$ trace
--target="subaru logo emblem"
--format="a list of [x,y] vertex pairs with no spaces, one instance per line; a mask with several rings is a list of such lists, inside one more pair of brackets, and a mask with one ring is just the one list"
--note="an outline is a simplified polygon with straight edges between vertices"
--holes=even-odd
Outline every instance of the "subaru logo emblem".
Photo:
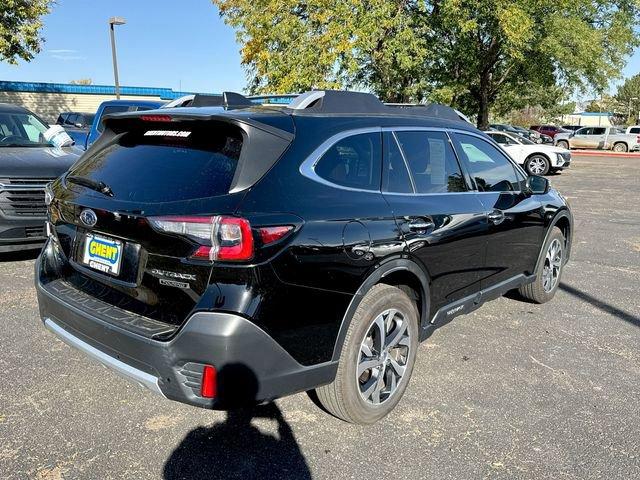
[[93,210],[89,209],[84,209],[80,214],[80,219],[83,224],[89,227],[93,227],[97,222],[97,216],[95,212]]

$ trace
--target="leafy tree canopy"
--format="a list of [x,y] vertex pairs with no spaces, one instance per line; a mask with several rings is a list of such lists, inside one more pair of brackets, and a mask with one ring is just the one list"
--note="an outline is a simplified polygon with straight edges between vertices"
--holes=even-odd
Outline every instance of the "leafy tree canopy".
[[40,50],[43,40],[39,35],[42,25],[41,17],[49,12],[49,7],[53,0],[0,0],[0,61],[5,61],[15,65],[19,59],[30,61]]
[[355,88],[373,91],[386,101],[440,101],[459,108],[469,114],[477,114],[479,126],[487,126],[490,105],[504,111],[524,106],[534,94],[545,94],[547,103],[557,102],[564,92],[579,88],[604,89],[612,78],[616,78],[627,57],[640,42],[635,30],[640,24],[640,0],[480,0],[473,3],[454,0],[409,1],[405,0],[213,0],[225,21],[237,30],[243,64],[247,67],[250,91],[259,92],[293,92],[316,88]]
[[618,89],[615,98],[628,118],[628,123],[637,123],[640,116],[640,73],[627,79]]

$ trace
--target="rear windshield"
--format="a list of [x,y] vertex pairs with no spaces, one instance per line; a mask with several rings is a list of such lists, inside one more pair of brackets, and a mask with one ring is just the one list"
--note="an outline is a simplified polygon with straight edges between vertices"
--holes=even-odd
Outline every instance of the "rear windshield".
[[141,202],[171,202],[223,195],[228,193],[236,168],[242,147],[242,135],[239,129],[227,124],[186,122],[168,124],[152,123],[149,127],[141,128],[127,132],[74,167],[69,174],[105,183],[113,192],[114,199]]

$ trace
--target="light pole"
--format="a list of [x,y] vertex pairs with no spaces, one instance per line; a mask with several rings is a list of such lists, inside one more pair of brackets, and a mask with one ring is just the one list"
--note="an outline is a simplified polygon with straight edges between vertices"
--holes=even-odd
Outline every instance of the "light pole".
[[115,84],[115,89],[116,99],[120,99],[119,83],[118,74],[117,62],[115,41],[114,26],[117,25],[124,25],[126,22],[124,18],[120,17],[111,17],[109,20],[110,34],[112,53],[113,65]]

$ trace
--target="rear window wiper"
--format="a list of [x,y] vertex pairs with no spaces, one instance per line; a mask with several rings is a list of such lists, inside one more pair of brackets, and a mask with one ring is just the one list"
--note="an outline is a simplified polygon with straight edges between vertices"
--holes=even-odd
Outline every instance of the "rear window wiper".
[[67,181],[86,187],[99,192],[105,195],[112,197],[114,196],[114,194],[110,187],[105,183],[101,181],[96,181],[89,178],[84,177],[75,175],[68,175],[66,178]]

